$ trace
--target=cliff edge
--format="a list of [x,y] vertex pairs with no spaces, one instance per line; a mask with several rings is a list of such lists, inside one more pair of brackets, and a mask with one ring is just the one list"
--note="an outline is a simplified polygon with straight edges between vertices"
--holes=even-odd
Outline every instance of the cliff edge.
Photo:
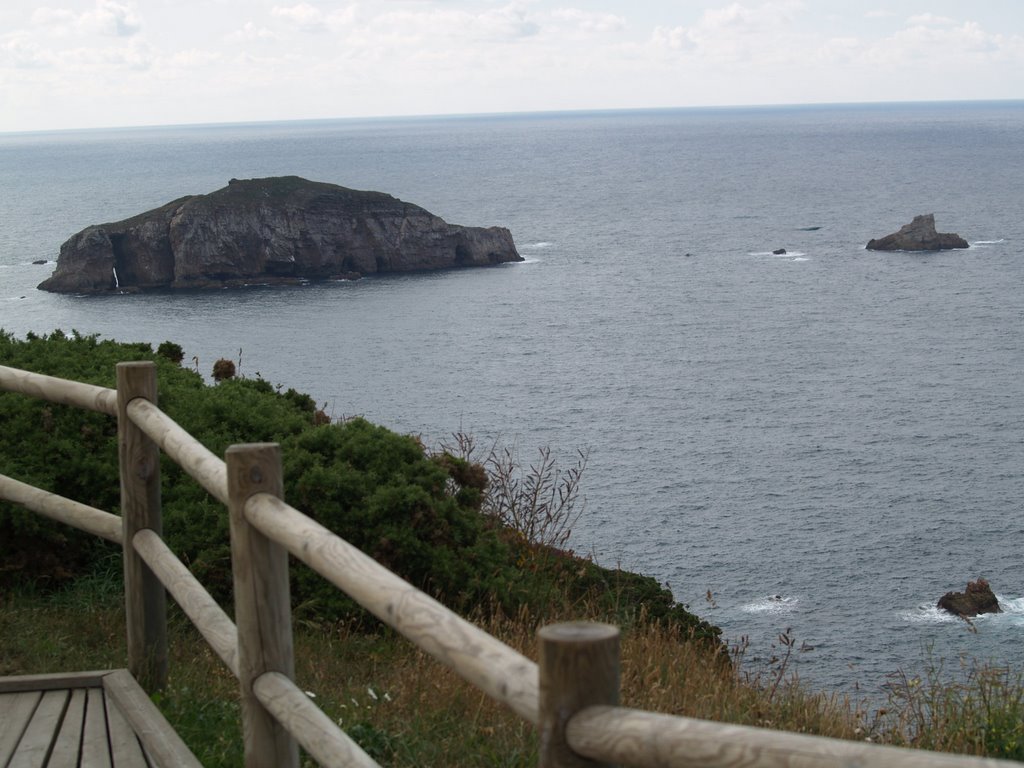
[[352,279],[369,274],[491,265],[521,260],[508,229],[455,226],[419,207],[380,192],[362,191],[291,176],[231,181],[226,187],[205,195],[187,196],[120,222],[89,226],[63,243],[53,275],[38,286],[42,290],[64,293],[99,293],[167,288],[181,289],[217,287],[250,283],[296,282],[301,280]]

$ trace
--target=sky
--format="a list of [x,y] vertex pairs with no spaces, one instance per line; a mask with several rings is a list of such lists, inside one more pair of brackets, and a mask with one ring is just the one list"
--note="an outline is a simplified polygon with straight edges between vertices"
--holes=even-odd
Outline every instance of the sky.
[[384,116],[704,106],[1024,98],[1024,0],[531,0],[41,0],[4,0],[0,5],[0,132],[104,127]]

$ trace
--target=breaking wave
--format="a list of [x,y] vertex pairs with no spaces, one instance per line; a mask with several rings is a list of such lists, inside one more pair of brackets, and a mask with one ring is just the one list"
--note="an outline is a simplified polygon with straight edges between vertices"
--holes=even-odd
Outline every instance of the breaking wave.
[[769,595],[742,606],[741,610],[746,613],[766,614],[767,613],[786,613],[795,609],[799,602],[797,598],[789,596],[777,595]]

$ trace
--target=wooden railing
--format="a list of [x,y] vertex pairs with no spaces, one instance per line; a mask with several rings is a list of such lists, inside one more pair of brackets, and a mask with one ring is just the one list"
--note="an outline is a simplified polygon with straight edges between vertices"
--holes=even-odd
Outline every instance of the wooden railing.
[[[547,768],[614,764],[645,767],[694,766],[866,766],[980,768],[1014,763],[808,736],[639,711],[619,706],[619,629],[603,624],[569,622],[540,629],[538,665],[424,594],[333,533],[284,502],[280,451],[276,444],[232,445],[221,461],[157,408],[154,363],[119,363],[116,391],[0,366],[0,389],[117,416],[121,485],[121,517],[0,475],[0,497],[123,546],[128,668],[149,691],[163,686],[167,677],[166,592],[170,593],[240,684],[246,767],[275,768],[297,766],[299,745],[323,766],[377,766],[294,682],[287,554],[291,553],[434,658],[538,728],[540,766]],[[168,547],[162,539],[160,501],[160,454],[162,450],[227,507],[230,523],[236,625]]]

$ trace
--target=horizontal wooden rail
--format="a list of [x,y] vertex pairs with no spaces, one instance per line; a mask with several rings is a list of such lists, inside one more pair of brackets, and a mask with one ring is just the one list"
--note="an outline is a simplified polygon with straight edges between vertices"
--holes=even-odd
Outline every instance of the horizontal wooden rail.
[[329,718],[292,680],[279,672],[265,672],[253,683],[253,691],[262,704],[318,763],[325,768],[379,768],[379,764],[368,755]]
[[228,504],[227,475],[224,461],[210,451],[151,402],[140,398],[129,402],[126,409],[129,418],[170,457],[222,504]]
[[1006,761],[894,747],[700,720],[612,706],[594,706],[582,710],[570,719],[566,727],[567,742],[576,753],[593,760],[643,768],[733,768],[850,768],[854,766],[878,765],[894,768],[1007,768],[1017,764]]
[[119,516],[80,503],[26,484],[4,475],[0,475],[0,499],[19,504],[36,513],[118,544],[122,543],[122,522]]
[[63,379],[4,366],[0,366],[0,389],[17,392],[51,402],[68,405],[113,416],[117,416],[117,400],[116,390]]
[[326,578],[380,619],[495,700],[506,705],[529,722],[537,725],[539,701],[537,664],[456,614],[414,587],[346,541],[277,498],[261,492],[250,497],[244,508],[246,519],[266,536],[284,545],[290,553]]
[[133,539],[134,548],[176,601],[215,652],[236,677],[238,676],[238,650],[237,631],[234,623],[201,584],[155,532],[149,529],[137,531]]

